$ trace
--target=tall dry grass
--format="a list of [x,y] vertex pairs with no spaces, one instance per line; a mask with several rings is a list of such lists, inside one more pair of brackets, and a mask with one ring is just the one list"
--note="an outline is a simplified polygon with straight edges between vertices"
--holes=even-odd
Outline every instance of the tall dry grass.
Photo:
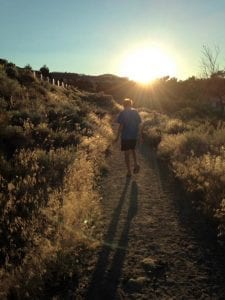
[[[100,196],[97,186],[97,182],[103,168],[105,168],[104,155],[112,134],[105,106],[109,109],[114,107],[114,102],[112,98],[102,95],[86,94],[74,88],[66,89],[54,86],[29,76],[25,78],[19,69],[15,69],[15,77],[9,78],[4,68],[0,66],[0,193],[0,299],[50,299],[54,297],[66,297],[70,283],[75,288],[79,281],[79,275],[85,264],[85,256],[95,244],[97,239],[96,233],[100,211]],[[100,108],[95,102],[95,98],[99,101]]]
[[174,119],[158,113],[151,112],[144,115],[144,135],[146,140],[150,145],[157,146],[157,154],[159,158],[167,162],[173,171],[175,176],[182,182],[186,190],[199,196],[193,197],[193,199],[196,207],[217,224],[218,230],[218,236],[225,241],[225,224],[224,209],[225,187],[225,156],[224,147],[225,125],[223,121],[215,120],[211,122],[204,119],[202,120],[198,119],[185,122],[178,119]]
[[[84,137],[76,150],[75,156],[70,152],[75,149],[64,150],[52,151],[49,158],[43,150],[33,151],[22,151],[18,154],[30,173],[23,178],[19,178],[17,183],[13,182],[8,183],[9,197],[4,213],[9,215],[14,209],[17,199],[13,194],[15,190],[21,190],[23,184],[31,188],[41,179],[41,187],[48,178],[41,178],[39,172],[48,158],[52,162],[51,166],[47,163],[49,167],[57,172],[66,159],[70,159],[70,163],[65,174],[62,187],[49,184],[44,194],[38,189],[33,193],[25,194],[22,205],[26,208],[29,203],[33,205],[36,203],[39,207],[38,213],[31,214],[29,220],[18,217],[14,219],[14,224],[10,224],[9,228],[11,232],[20,228],[24,239],[31,242],[26,245],[26,252],[17,267],[11,262],[6,260],[4,266],[0,270],[0,296],[2,300],[10,295],[15,297],[33,299],[38,297],[42,298],[52,296],[59,290],[63,293],[63,285],[71,280],[79,274],[79,269],[82,264],[82,253],[80,247],[92,248],[99,242],[96,238],[96,229],[101,213],[100,196],[97,186],[97,180],[100,175],[100,171],[105,162],[105,152],[112,138],[112,133],[109,123],[109,117],[107,116],[100,120],[95,114],[91,113],[89,117],[94,127],[94,134],[90,137]],[[58,275],[53,279],[53,270]],[[46,288],[46,281],[52,288]],[[40,195],[44,195],[44,199],[40,199]],[[20,250],[14,248],[15,252]],[[23,278],[26,273],[26,280]]]

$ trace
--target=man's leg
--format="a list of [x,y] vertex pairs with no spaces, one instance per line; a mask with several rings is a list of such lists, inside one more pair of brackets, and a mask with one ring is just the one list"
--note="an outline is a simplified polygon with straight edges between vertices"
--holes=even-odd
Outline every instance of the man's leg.
[[124,150],[125,161],[128,173],[126,174],[131,175],[131,171],[130,160],[130,150],[126,150],[125,152]]
[[136,152],[135,149],[130,150],[132,151],[132,154],[134,163],[134,167],[136,167],[138,165],[136,156]]
[[137,160],[136,153],[135,149],[130,150],[132,151],[132,153],[134,164],[134,173],[138,173],[140,168],[140,166],[138,164]]

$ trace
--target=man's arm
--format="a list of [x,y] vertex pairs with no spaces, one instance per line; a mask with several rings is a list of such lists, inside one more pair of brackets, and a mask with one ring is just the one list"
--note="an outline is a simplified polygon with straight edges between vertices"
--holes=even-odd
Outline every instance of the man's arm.
[[142,144],[143,142],[143,136],[144,128],[143,123],[140,123],[139,132],[139,143]]
[[138,113],[139,128],[139,131],[138,140],[141,145],[143,142],[143,136],[144,126],[142,125],[144,125],[141,118],[140,114]]
[[117,135],[115,139],[115,141],[116,143],[121,135],[122,130],[123,126],[124,125],[120,123],[117,131]]

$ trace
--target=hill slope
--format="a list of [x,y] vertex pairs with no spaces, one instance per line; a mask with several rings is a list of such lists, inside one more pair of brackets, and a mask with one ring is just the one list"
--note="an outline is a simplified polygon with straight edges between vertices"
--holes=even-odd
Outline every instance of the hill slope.
[[[7,64],[3,62],[0,67],[0,227],[0,299],[9,297],[21,299],[25,297],[30,299],[50,297],[64,293],[72,278],[78,278],[82,267],[81,257],[85,259],[83,250],[91,247],[90,239],[94,231],[94,225],[98,220],[100,212],[99,200],[100,196],[96,187],[97,180],[104,167],[105,152],[111,139],[112,134],[108,121],[107,110],[118,110],[111,96],[100,93],[96,94],[80,91],[72,87],[68,88],[58,87],[46,81],[34,78],[32,70],[18,68],[12,64]],[[26,281],[23,280],[26,273]]]

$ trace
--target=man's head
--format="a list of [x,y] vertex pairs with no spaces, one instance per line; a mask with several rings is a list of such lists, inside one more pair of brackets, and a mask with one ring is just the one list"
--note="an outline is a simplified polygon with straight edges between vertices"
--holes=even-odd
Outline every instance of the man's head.
[[124,108],[128,108],[132,107],[133,101],[129,98],[125,98],[123,101],[123,106]]

